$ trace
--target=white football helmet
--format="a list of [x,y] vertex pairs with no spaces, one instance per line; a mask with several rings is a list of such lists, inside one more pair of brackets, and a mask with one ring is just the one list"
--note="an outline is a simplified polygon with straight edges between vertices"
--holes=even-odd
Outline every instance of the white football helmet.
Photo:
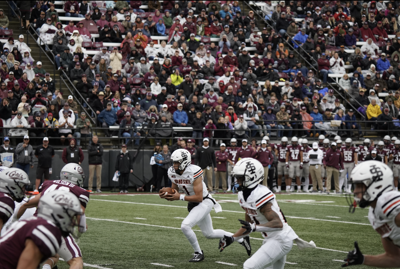
[[293,145],[297,145],[298,143],[298,138],[295,136],[294,135],[291,139],[291,144]]
[[2,169],[0,172],[0,192],[2,192],[10,195],[15,201],[20,202],[25,198],[25,186],[30,185],[30,181],[28,175],[22,169],[16,168],[10,168],[8,169]]
[[267,136],[264,136],[262,140],[267,140],[267,141],[271,139]]
[[390,142],[391,139],[389,135],[385,135],[387,136],[384,136],[384,140],[389,140]]
[[302,139],[302,144],[308,144],[308,140],[305,138]]
[[73,232],[74,227],[78,225],[77,220],[77,216],[83,214],[79,200],[75,195],[69,192],[64,191],[60,190],[55,190],[45,194],[45,195],[40,198],[37,211],[39,217],[43,218],[53,223],[60,229],[63,236],[66,236]]
[[182,149],[177,149],[172,153],[171,158],[173,162],[177,162],[180,163],[178,170],[183,171],[185,170],[187,166],[191,164],[191,155],[188,150]]
[[335,142],[338,144],[342,144],[343,143],[342,140],[339,139]]
[[385,164],[379,161],[366,161],[355,167],[351,173],[350,184],[354,184],[361,183],[365,185],[366,189],[362,196],[362,199],[360,199],[355,196],[354,199],[361,208],[365,208],[367,206],[385,192],[392,191],[394,187],[394,183],[393,174],[392,170]]
[[400,146],[400,140],[396,140],[394,144],[396,149],[398,149]]
[[261,182],[264,180],[264,169],[262,165],[258,160],[251,158],[244,158],[242,159],[236,163],[232,171],[232,175],[234,178],[235,176],[238,181],[241,180],[242,182],[243,187],[251,189],[255,187]]
[[325,136],[323,135],[319,135],[318,140],[324,140],[325,138]]
[[392,142],[397,140],[397,137],[394,136],[391,138]]
[[345,141],[346,144],[349,143],[351,144],[352,143],[352,139],[351,138],[347,138]]
[[341,140],[341,137],[337,135],[334,137],[334,141],[337,142],[337,140]]
[[363,142],[365,144],[370,144],[371,143],[370,139],[366,138]]
[[84,183],[85,177],[82,167],[78,164],[74,163],[69,163],[62,168],[60,172],[60,180],[63,180],[71,183],[76,185],[80,187],[82,187]]
[[281,142],[288,142],[288,138],[284,136],[284,137],[281,138]]
[[237,143],[237,142],[236,138],[232,138],[230,141],[230,143]]

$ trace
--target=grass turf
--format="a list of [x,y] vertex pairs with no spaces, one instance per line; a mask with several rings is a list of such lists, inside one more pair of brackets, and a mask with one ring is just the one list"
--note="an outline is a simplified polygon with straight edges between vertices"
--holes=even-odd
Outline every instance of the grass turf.
[[[194,264],[188,262],[193,252],[189,243],[180,230],[181,219],[187,216],[186,202],[177,201],[171,202],[161,199],[156,195],[118,195],[105,194],[92,196],[86,212],[89,231],[80,238],[79,243],[85,263],[106,268],[120,269],[135,268],[163,268],[152,263],[166,264],[178,268],[228,268],[233,266],[216,263],[218,261],[237,265],[236,268],[242,268],[243,263],[248,257],[243,247],[236,243],[230,246],[221,253],[218,249],[218,240],[205,239],[198,227],[194,227],[199,243],[205,254],[205,261]],[[287,257],[286,268],[339,268],[341,263],[333,260],[342,260],[353,247],[353,242],[357,240],[363,254],[378,254],[383,252],[379,236],[370,226],[367,218],[368,210],[357,209],[354,214],[349,214],[346,202],[343,196],[283,194],[277,196],[278,202],[287,219],[289,224],[301,238],[307,241],[313,240],[318,247],[327,249],[311,249],[300,251],[295,245]],[[235,201],[238,196],[230,194],[218,194],[213,197],[220,201],[224,211],[217,214],[212,210],[213,228],[234,232],[241,226],[237,220],[244,217],[244,212]],[[261,233],[253,233],[251,241],[253,253],[262,245]],[[68,268],[65,262],[60,262],[59,269]]]

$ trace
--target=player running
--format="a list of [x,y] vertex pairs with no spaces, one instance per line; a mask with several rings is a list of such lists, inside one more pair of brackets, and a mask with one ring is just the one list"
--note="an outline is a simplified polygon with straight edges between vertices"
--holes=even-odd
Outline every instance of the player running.
[[[358,246],[357,242],[354,243],[355,249],[349,252],[342,267],[357,265],[364,265],[383,268],[396,268],[400,266],[400,192],[394,190],[393,181],[393,173],[387,165],[378,161],[365,161],[354,169],[351,175],[351,182],[354,187],[354,199],[361,208],[369,207],[368,218],[373,228],[380,234],[382,243],[385,253],[378,255],[363,255]],[[352,203],[349,207],[353,207]]]
[[260,184],[264,178],[264,172],[262,164],[257,160],[250,158],[243,158],[235,166],[232,173],[236,178],[240,186],[238,196],[239,204],[245,211],[245,220],[239,220],[243,226],[232,236],[225,236],[220,241],[219,248],[221,252],[228,246],[239,239],[249,235],[252,232],[261,232],[264,238],[263,245],[244,263],[243,268],[247,269],[254,268],[269,268],[280,269],[285,267],[286,256],[292,248],[294,239],[300,248],[309,247],[316,247],[313,242],[308,243],[299,238],[293,230],[288,224],[282,212],[279,207],[274,195],[269,188]]
[[[89,192],[82,188],[85,177],[81,166],[71,162],[63,167],[60,173],[60,180],[48,181],[43,182],[39,189],[39,194],[28,202],[22,205],[16,217],[18,220],[28,208],[37,207],[41,196],[56,190],[61,190],[69,192],[76,196],[79,200],[83,214],[80,217],[79,230],[80,234],[86,232],[86,218],[84,214],[87,205],[89,201]],[[81,250],[71,235],[63,237],[60,249],[58,253],[70,266],[70,268],[83,268],[83,263]],[[53,258],[45,264],[52,265],[57,262],[58,258]],[[42,267],[45,268],[52,268],[50,267]]]
[[15,201],[19,203],[25,198],[25,187],[30,184],[29,178],[27,174],[22,170],[17,168],[13,168],[7,169],[0,168],[0,230],[1,231],[3,227],[11,217],[14,213],[15,205]]
[[62,241],[62,236],[68,236],[77,224],[77,219],[82,213],[78,199],[72,193],[60,190],[56,190],[47,194],[40,198],[36,217],[32,217],[28,219],[19,221],[14,223],[3,237],[0,238],[0,263],[2,269],[37,269],[40,263],[53,256],[58,252]]
[[[179,149],[174,151],[171,157],[174,165],[168,169],[168,175],[172,183],[171,189],[177,190],[172,194],[166,193],[166,188],[160,189],[160,197],[171,201],[175,200],[188,201],[188,207],[189,215],[183,221],[180,228],[194,249],[194,253],[193,258],[188,262],[199,262],[204,260],[204,254],[199,245],[196,235],[192,229],[195,225],[199,226],[204,236],[209,239],[223,238],[225,236],[231,236],[234,234],[218,229],[214,230],[212,224],[210,213],[213,208],[217,213],[222,211],[221,207],[210,195],[203,180],[203,171],[199,166],[191,164],[191,157],[189,152],[184,149]],[[251,248],[248,236],[239,241],[246,249],[249,256],[251,253]],[[180,195],[179,191],[185,193]]]

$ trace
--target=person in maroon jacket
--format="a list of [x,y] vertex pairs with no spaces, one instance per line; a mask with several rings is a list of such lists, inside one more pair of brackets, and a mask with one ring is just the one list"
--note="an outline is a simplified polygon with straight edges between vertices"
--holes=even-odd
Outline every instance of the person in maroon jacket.
[[227,186],[226,177],[227,165],[229,154],[229,153],[226,149],[226,145],[225,143],[221,143],[220,147],[220,151],[216,151],[215,154],[217,166],[217,170],[215,176],[215,185],[214,187],[216,192],[218,191],[219,187],[219,181],[221,178],[222,184],[222,188],[225,194],[227,191]]
[[254,149],[248,145],[248,143],[247,139],[243,139],[242,142],[242,146],[238,151],[235,160],[235,162],[236,164],[239,159],[249,157],[254,158],[256,155],[256,153]]
[[336,142],[332,142],[331,144],[331,148],[326,152],[326,155],[323,161],[324,166],[326,170],[327,175],[326,179],[326,193],[330,195],[331,185],[331,176],[333,176],[335,187],[335,193],[339,193],[339,171],[344,169],[342,153],[338,150],[337,151],[337,146]]
[[228,56],[227,54],[224,58],[224,62],[223,60],[224,65],[234,66],[239,67],[238,60],[236,56],[234,54],[232,49],[229,49],[228,52]]
[[175,67],[175,66],[180,67],[182,64],[182,58],[183,60],[182,56],[179,56],[179,50],[176,50],[174,56],[171,57],[172,66]]
[[193,139],[188,139],[187,141],[187,145],[185,149],[190,152],[191,156],[191,164],[195,164],[196,162],[195,157],[196,153],[196,149],[193,145],[195,144],[195,140]]
[[183,25],[183,27],[187,27],[190,32],[194,34],[196,34],[196,24],[192,21],[192,17],[190,16],[188,16],[186,21]]
[[237,146],[237,140],[236,138],[232,138],[230,141],[231,147],[227,147],[229,148],[227,150],[229,154],[228,157],[228,171],[227,169],[228,175],[228,187],[227,191],[229,191],[231,190],[232,178],[231,173],[233,168],[235,164],[236,156],[239,149]]
[[168,110],[172,115],[177,109],[177,102],[174,100],[173,99],[174,96],[171,94],[170,93],[167,97],[167,100],[163,103],[165,104],[168,106]]
[[217,79],[222,76],[223,76],[225,72],[224,67],[225,67],[224,63],[224,59],[223,58],[219,58],[217,63],[214,67],[214,74],[216,78]]
[[118,91],[119,91],[120,86],[119,83],[118,78],[118,74],[114,74],[112,79],[107,82],[107,83],[110,87],[112,93],[114,93]]
[[268,148],[267,145],[267,141],[262,139],[261,146],[256,149],[256,156],[255,158],[259,161],[260,161],[264,168],[264,178],[263,183],[264,187],[269,185],[271,190],[275,187],[272,178],[268,178],[269,169],[272,164],[274,160],[273,154],[271,152]]
[[330,69],[330,63],[328,59],[326,58],[326,54],[324,53],[322,53],[322,55],[320,59],[318,59],[318,69],[323,75],[323,83],[326,84],[327,82],[328,74],[332,74],[333,73]]

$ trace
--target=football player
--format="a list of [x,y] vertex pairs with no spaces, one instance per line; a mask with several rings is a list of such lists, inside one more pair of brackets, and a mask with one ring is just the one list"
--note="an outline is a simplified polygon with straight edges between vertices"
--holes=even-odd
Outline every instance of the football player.
[[[37,207],[41,196],[54,191],[55,190],[62,190],[70,192],[78,198],[80,202],[83,214],[80,217],[79,230],[80,234],[86,232],[86,218],[84,214],[89,200],[89,192],[82,188],[85,178],[83,170],[81,166],[71,162],[63,167],[60,173],[60,180],[48,181],[43,182],[39,189],[39,193],[37,196],[21,206],[16,217],[17,219],[21,217],[28,208]],[[70,265],[70,268],[83,268],[83,263],[81,251],[79,247],[75,241],[73,236],[69,235],[62,238],[62,243],[58,255],[62,258]],[[53,258],[45,263],[53,267],[53,263],[57,263],[57,258]],[[42,267],[47,269],[52,267]]]
[[228,187],[227,192],[231,191],[232,180],[231,173],[232,170],[235,163],[236,156],[239,149],[237,146],[237,142],[236,138],[232,138],[230,141],[230,144],[231,146],[227,148],[228,154],[229,152],[228,161],[228,165],[227,169],[228,177]]
[[364,265],[382,268],[400,268],[400,192],[394,190],[393,181],[393,173],[387,165],[378,161],[365,161],[354,169],[351,175],[351,182],[354,187],[354,199],[361,208],[369,207],[368,218],[374,230],[380,234],[382,243],[385,253],[378,255],[364,255],[361,251],[357,242],[354,243],[355,249],[349,252],[342,267],[357,265]]
[[24,220],[19,221],[14,223],[7,232],[0,240],[0,260],[1,268],[8,269],[37,269],[40,263],[53,256],[58,252],[62,241],[62,236],[68,236],[77,224],[77,219],[82,213],[78,198],[70,192],[59,190],[55,190],[41,197],[37,212],[37,216]]
[[378,155],[382,158],[382,162],[385,162],[383,163],[388,164],[388,151],[384,149],[385,144],[384,143],[383,141],[379,141],[377,147],[376,146],[377,154]]
[[235,166],[232,173],[236,178],[240,187],[238,195],[239,204],[245,211],[245,220],[239,220],[242,226],[233,236],[225,236],[220,240],[219,247],[221,252],[228,246],[239,239],[249,235],[252,232],[261,232],[264,238],[263,245],[244,263],[243,268],[247,269],[254,268],[272,268],[280,269],[285,267],[286,256],[290,251],[293,245],[293,239],[299,245],[306,247],[316,247],[313,242],[308,243],[301,240],[288,224],[276,200],[274,195],[269,188],[260,184],[264,178],[264,172],[262,164],[257,160],[250,158],[243,158]]
[[323,141],[325,140],[325,136],[323,135],[319,135],[318,138],[318,145],[320,148],[322,150],[324,142]]
[[27,174],[22,170],[17,168],[13,168],[5,169],[1,166],[0,177],[0,231],[1,231],[6,222],[9,220],[14,213],[15,206],[15,202],[21,202],[25,197],[25,187],[30,184],[29,178]]
[[304,192],[308,193],[309,191],[309,174],[310,176],[309,169],[310,167],[308,154],[311,149],[312,151],[312,148],[308,146],[308,140],[305,138],[303,138],[301,144],[303,148],[303,162],[302,177],[304,177],[305,181],[303,189]]
[[394,144],[394,148],[390,151],[390,159],[393,160],[393,167],[394,181],[394,185],[397,189],[400,173],[400,140],[396,140]]
[[[390,152],[394,147],[394,146],[391,142],[390,136],[388,135],[386,135],[383,140],[384,142],[384,149],[386,152],[388,157],[389,155],[390,157]],[[392,168],[393,170],[393,160],[389,160],[389,157],[388,159],[388,163],[387,163],[391,170]]]
[[[275,156],[277,157],[278,161],[277,169],[278,179],[278,192],[281,192],[282,176],[286,177],[285,178],[285,182],[288,181],[288,169],[286,169],[286,164],[285,166],[286,160],[286,155],[288,139],[287,137],[282,137],[281,140],[281,144],[276,144],[275,147]],[[286,189],[287,193],[290,190],[291,184],[287,185],[286,184]]]
[[[287,180],[286,181],[286,186],[291,186],[294,177],[296,178],[297,190],[297,192],[301,192],[301,177],[303,166],[303,150],[302,146],[298,144],[298,139],[295,135],[291,140],[291,145],[287,147],[286,156],[286,167],[289,171],[289,176]],[[294,186],[292,190],[289,187],[289,191],[293,191],[294,191]],[[290,161],[290,166],[289,164]]]
[[342,148],[342,154],[344,166],[344,177],[345,183],[344,181],[345,188],[345,192],[350,194],[351,190],[351,184],[348,183],[348,179],[350,178],[351,173],[354,168],[354,167],[358,165],[358,148],[353,146],[352,143],[352,139],[348,137],[345,141],[345,147]]
[[[171,158],[173,162],[173,166],[168,169],[168,175],[172,184],[171,188],[177,191],[173,194],[165,194],[165,188],[160,190],[160,197],[171,201],[176,200],[187,201],[189,214],[183,221],[180,228],[194,249],[194,253],[193,258],[188,262],[199,262],[204,260],[204,254],[199,245],[196,235],[192,229],[195,225],[199,226],[204,236],[209,239],[223,238],[225,236],[231,236],[234,234],[219,229],[213,230],[212,221],[210,214],[213,207],[217,213],[222,211],[221,206],[211,197],[203,180],[203,171],[199,166],[191,164],[191,155],[187,150],[179,149],[172,153]],[[247,237],[239,241],[246,249],[249,256],[251,252],[249,237]],[[183,192],[181,195],[179,191]]]
[[369,155],[373,148],[373,146],[371,146],[371,140],[367,138],[368,139],[364,139],[363,144],[359,146],[358,153],[358,162],[359,164],[363,162],[368,155]]
[[[326,156],[326,152],[330,149],[330,140],[327,138],[326,137],[323,141],[322,147],[320,148],[323,152],[323,158],[324,160]],[[327,175],[326,170],[323,164],[321,167],[321,176],[323,183],[324,181],[324,186],[326,186],[326,179]],[[323,187],[324,191],[326,191],[326,187]]]

